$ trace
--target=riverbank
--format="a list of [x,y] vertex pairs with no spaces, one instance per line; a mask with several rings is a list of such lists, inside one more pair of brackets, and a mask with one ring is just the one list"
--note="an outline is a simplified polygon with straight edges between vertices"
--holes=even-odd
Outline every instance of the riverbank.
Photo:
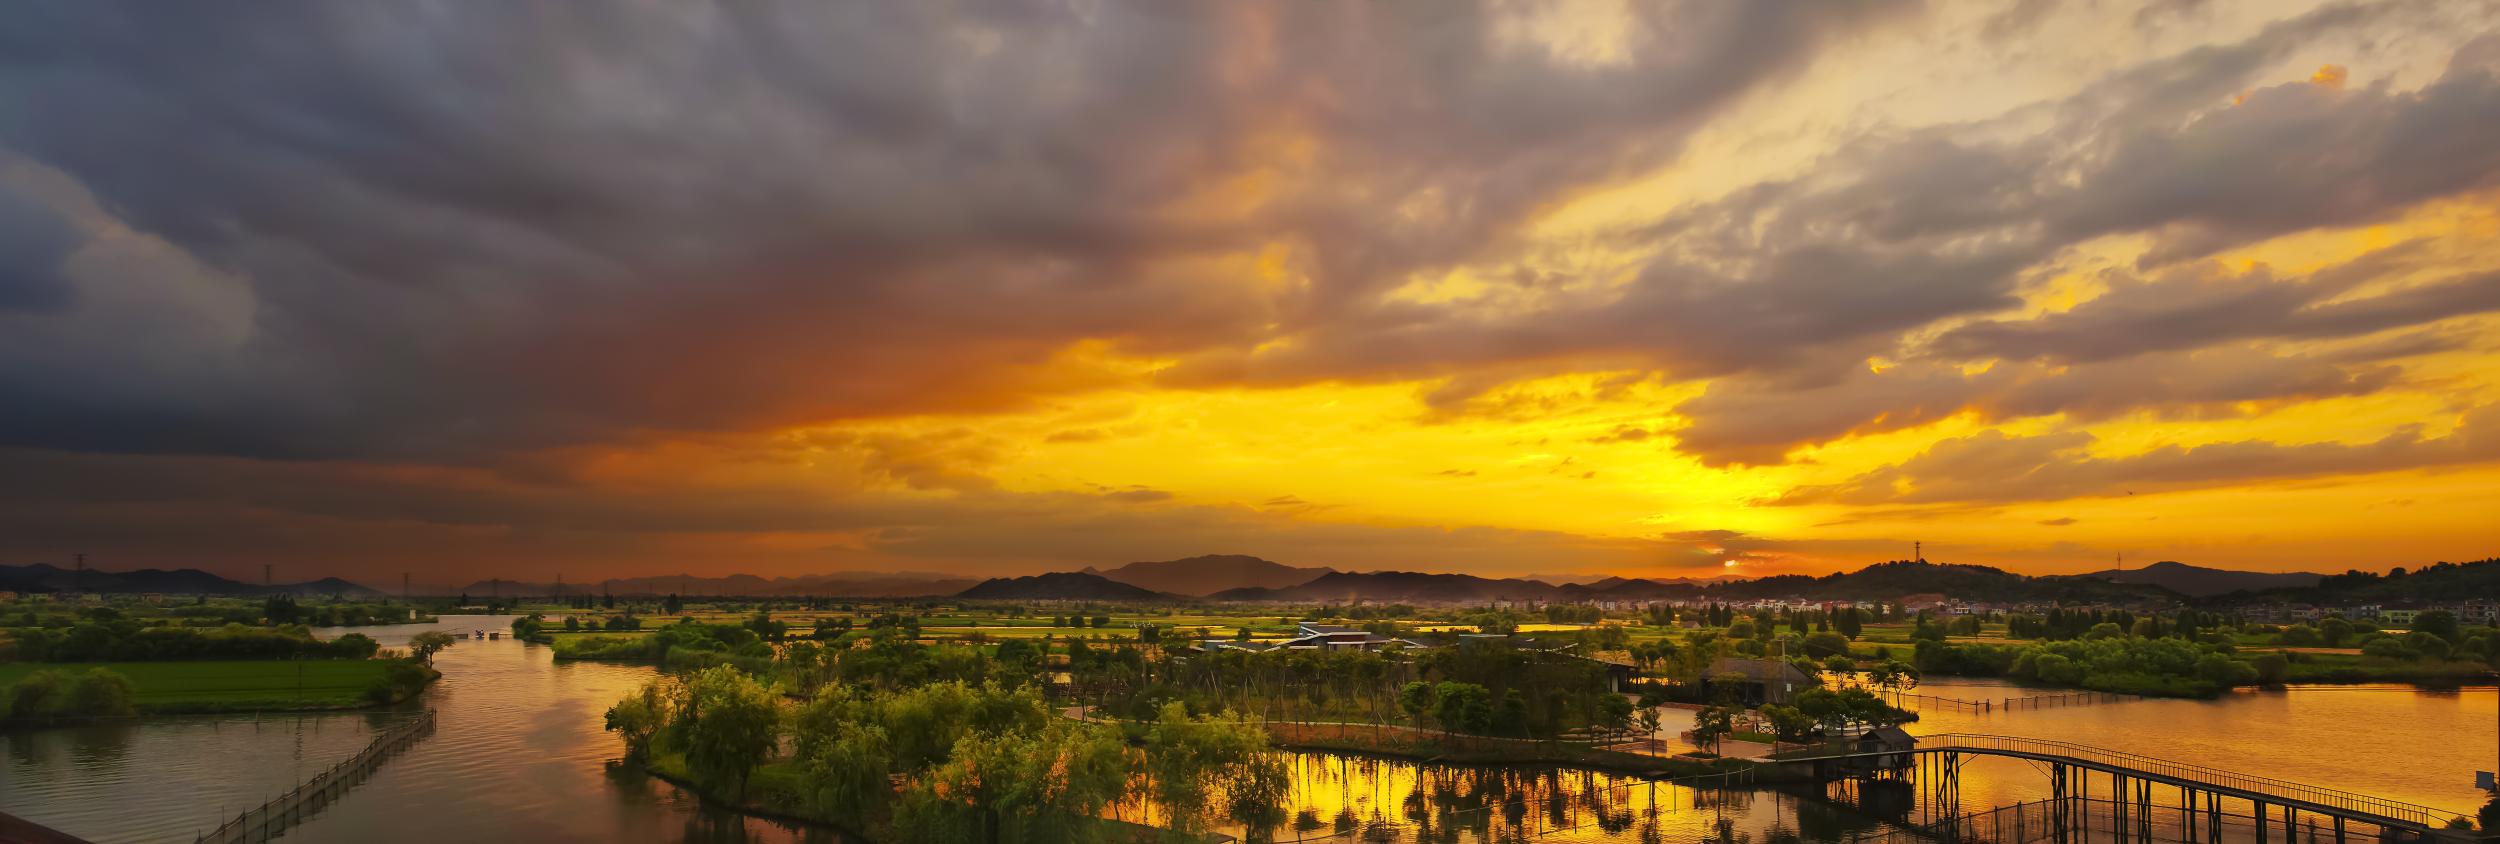
[[1463,735],[1396,726],[1270,722],[1264,725],[1275,748],[1380,757],[1429,763],[1479,765],[1559,765],[1656,778],[1677,778],[1732,774],[1756,768],[1753,763],[1736,759],[1699,760],[1618,751],[1574,743]]
[[[804,800],[793,790],[798,780],[796,769],[788,762],[771,762],[757,769],[747,784],[747,794],[741,799],[724,795],[696,781],[682,754],[663,753],[638,766],[629,761],[617,762],[690,793],[707,804],[775,823],[824,828],[864,842],[875,842],[874,836],[854,827],[852,820],[827,817],[804,809]],[[1096,818],[1104,840],[1118,844],[1216,844],[1229,840],[1224,836],[1211,834],[1194,836],[1169,829],[1115,819]]]
[[[0,663],[0,689],[39,671],[54,671],[70,677],[103,667],[131,680],[131,703],[138,716],[271,712],[306,712],[348,710],[395,704],[418,694],[441,674],[423,665],[423,682],[412,685],[391,682],[394,660],[376,659],[344,660],[227,660],[83,663]],[[10,723],[75,723],[93,719],[74,715],[8,719]],[[388,689],[388,697],[376,697],[376,689]]]

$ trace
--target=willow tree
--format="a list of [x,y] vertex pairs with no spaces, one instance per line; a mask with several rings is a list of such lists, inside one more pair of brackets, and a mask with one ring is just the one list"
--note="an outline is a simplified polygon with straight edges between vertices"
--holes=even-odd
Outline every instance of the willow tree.
[[680,705],[687,762],[698,778],[709,785],[730,787],[732,794],[743,800],[748,779],[776,745],[779,710],[772,694],[743,671],[727,665],[710,668],[695,675],[685,688],[687,703]]

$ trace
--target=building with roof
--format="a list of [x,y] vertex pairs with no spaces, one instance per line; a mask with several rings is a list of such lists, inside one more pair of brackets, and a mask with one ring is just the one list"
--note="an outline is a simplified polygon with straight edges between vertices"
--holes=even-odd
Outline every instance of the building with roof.
[[1719,657],[1712,662],[1702,683],[1706,693],[1715,696],[1721,687],[1735,686],[1738,698],[1749,705],[1774,704],[1787,704],[1795,695],[1820,684],[1818,679],[1805,673],[1786,661],[1732,657]]
[[1379,635],[1366,630],[1338,625],[1305,622],[1298,625],[1296,635],[1285,640],[1251,641],[1219,640],[1202,640],[1198,647],[1202,651],[1238,650],[1259,651],[1278,649],[1309,650],[1378,650],[1393,646],[1408,647],[1422,647],[1419,643],[1405,639]]

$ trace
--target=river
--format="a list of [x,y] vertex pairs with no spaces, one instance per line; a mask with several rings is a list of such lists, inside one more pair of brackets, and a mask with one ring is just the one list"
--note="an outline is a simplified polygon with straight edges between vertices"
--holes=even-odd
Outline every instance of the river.
[[[841,836],[710,809],[682,790],[611,766],[619,744],[599,727],[604,708],[655,675],[645,666],[554,662],[547,648],[506,641],[462,641],[435,658],[445,676],[414,706],[369,712],[153,719],[133,724],[0,733],[0,810],[103,843],[182,841],[356,752],[376,730],[426,705],[438,711],[438,729],[287,837],[318,842],[833,842]],[[2472,813],[2482,796],[2470,787],[2474,766],[2489,764],[2495,739],[2491,690],[2439,693],[2400,689],[2323,689],[2231,695],[2213,702],[2158,701],[1981,715],[1929,712],[1914,733],[1977,732],[2054,738],[2239,769]],[[1831,841],[1884,827],[1881,822],[1820,801],[1780,792],[1697,789],[1572,770],[1430,766],[1321,754],[1292,754],[1295,781],[1282,840],[1329,838],[1345,827],[1389,823],[1403,842],[1432,830],[1432,840],[1484,841],[1487,830],[1518,830],[1556,842],[1697,841],[1723,832],[1737,841]],[[1974,763],[1965,775],[1964,806],[2041,797],[2046,782],[2026,766],[1994,760]],[[441,623],[356,629],[392,647],[424,629],[507,631],[511,617],[446,617]],[[2001,687],[1930,685],[1922,691],[1968,698],[2021,694]]]

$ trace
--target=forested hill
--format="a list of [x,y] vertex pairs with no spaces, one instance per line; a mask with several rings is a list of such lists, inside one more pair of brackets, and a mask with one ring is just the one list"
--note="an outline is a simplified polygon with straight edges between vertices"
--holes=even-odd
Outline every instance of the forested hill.
[[963,591],[955,597],[967,600],[1144,601],[1168,600],[1173,597],[1140,587],[1111,580],[1096,574],[1080,572],[1055,572],[1023,577],[990,579]]
[[1819,600],[1893,601],[1905,596],[1932,594],[1965,601],[2057,601],[2071,603],[2125,603],[2137,601],[2175,602],[2180,596],[2158,586],[2116,583],[2088,577],[2056,576],[2031,577],[1986,566],[1893,560],[1854,571],[1821,576],[1784,575],[1714,584],[1703,589],[1710,599],[1748,599],[1797,598]]
[[380,597],[382,592],[334,577],[299,583],[284,583],[266,586],[241,582],[196,569],[111,571],[63,569],[46,563],[23,566],[0,566],[0,591],[31,592],[157,593],[180,594],[257,595],[275,592],[299,595],[328,595],[346,597]]
[[2384,574],[2354,571],[2324,577],[2315,587],[2267,590],[2263,592],[2234,594],[2231,598],[2244,599],[2296,601],[2326,605],[2403,601],[2426,602],[2449,602],[2465,600],[2500,600],[2500,557],[2464,563],[2440,562],[2408,570],[2397,567]]
[[1098,574],[1111,580],[1162,593],[1201,596],[1235,589],[1256,588],[1280,589],[1306,583],[1333,570],[1323,567],[1294,567],[1247,555],[1204,555],[1184,559],[1154,562],[1134,562],[1105,571],[1086,569],[1085,573]]

